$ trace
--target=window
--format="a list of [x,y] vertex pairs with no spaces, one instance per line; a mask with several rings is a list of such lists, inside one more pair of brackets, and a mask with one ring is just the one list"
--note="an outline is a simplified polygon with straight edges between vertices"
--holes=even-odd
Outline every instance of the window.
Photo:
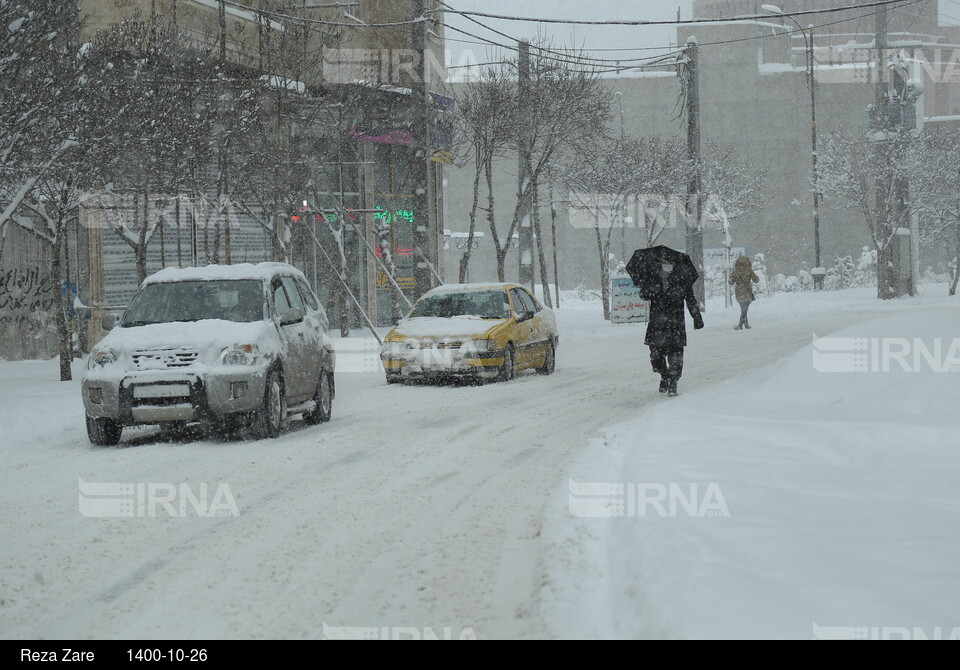
[[309,287],[303,280],[298,278],[297,281],[302,296],[309,309],[313,311],[317,311],[321,308],[318,300],[311,289]]
[[273,281],[274,301],[274,307],[275,313],[278,317],[291,307],[285,291],[279,279]]
[[529,298],[522,289],[511,289],[511,296],[513,300],[515,313],[518,315],[526,311],[534,312],[533,306],[529,304]]
[[198,321],[208,319],[218,319],[239,322],[251,322],[264,318],[262,284],[256,280],[191,280],[175,282],[149,284],[138,293],[127,312],[121,327],[127,327],[157,323]]
[[463,293],[443,293],[425,297],[419,301],[409,316],[414,317],[434,317],[449,318],[459,316],[473,316],[490,319],[504,319],[509,317],[509,307],[506,302],[505,295],[502,291],[472,291]]
[[303,301],[296,283],[292,277],[281,277],[281,282],[285,289],[291,305],[294,308],[299,309],[302,314],[306,312]]
[[528,304],[532,307],[532,311],[535,313],[542,311],[542,307],[538,300],[533,296],[525,288],[522,291],[523,296]]

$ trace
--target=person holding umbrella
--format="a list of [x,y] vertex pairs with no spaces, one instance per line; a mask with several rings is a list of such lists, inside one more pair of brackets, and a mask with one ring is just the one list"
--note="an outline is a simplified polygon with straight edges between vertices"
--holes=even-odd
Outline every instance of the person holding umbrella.
[[698,330],[704,327],[703,317],[692,287],[699,275],[691,259],[684,253],[662,246],[644,249],[636,250],[627,266],[627,271],[640,291],[642,297],[649,302],[649,318],[644,343],[650,347],[650,358],[653,371],[661,375],[660,392],[673,396],[678,396],[678,383],[683,371],[684,349],[687,343],[684,309],[684,302],[694,322],[694,328]]

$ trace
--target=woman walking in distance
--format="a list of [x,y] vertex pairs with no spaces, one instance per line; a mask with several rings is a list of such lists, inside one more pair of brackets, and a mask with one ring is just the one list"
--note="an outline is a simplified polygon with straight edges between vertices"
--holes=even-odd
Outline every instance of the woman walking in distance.
[[735,297],[741,308],[741,314],[740,321],[734,330],[750,329],[748,318],[749,305],[754,301],[755,297],[751,283],[759,283],[759,277],[755,274],[748,256],[739,256],[736,260],[728,282],[735,287]]

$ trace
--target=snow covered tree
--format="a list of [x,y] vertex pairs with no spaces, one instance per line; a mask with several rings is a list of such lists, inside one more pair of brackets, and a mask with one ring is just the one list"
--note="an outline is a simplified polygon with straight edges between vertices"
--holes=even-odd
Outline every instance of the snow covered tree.
[[211,106],[215,91],[208,56],[194,47],[176,26],[161,16],[155,16],[145,21],[135,14],[98,38],[93,49],[102,63],[103,81],[99,87],[104,107],[112,104],[117,130],[104,142],[111,148],[105,158],[110,179],[106,192],[113,198],[134,202],[132,217],[118,213],[108,217],[110,228],[133,250],[138,281],[142,282],[147,273],[147,253],[154,236],[169,215],[167,203],[193,186],[200,192],[207,191],[214,118]]
[[950,249],[953,256],[949,284],[949,295],[956,295],[957,287],[960,282],[960,130],[952,128],[926,132],[923,138],[924,152],[924,169],[918,171],[913,180],[913,187],[922,192],[923,197],[915,201],[915,209],[922,214],[922,227],[921,234],[933,243]]
[[639,199],[640,215],[645,234],[646,247],[654,246],[666,228],[675,224],[668,219],[682,208],[680,194],[685,193],[692,166],[687,156],[687,150],[684,142],[670,138],[648,137],[635,142],[632,148],[628,144],[627,151],[632,157],[630,168],[635,171],[635,193]]
[[77,81],[74,75],[76,53],[70,53],[69,45],[75,43],[80,26],[78,2],[58,0],[0,0],[0,227],[4,227],[35,186],[37,181],[75,142],[68,128],[58,120],[76,104]]
[[893,246],[899,228],[910,228],[910,200],[923,201],[923,183],[913,183],[908,194],[905,186],[914,177],[921,173],[926,152],[923,143],[910,133],[892,134],[885,140],[879,141],[862,133],[852,134],[841,130],[831,133],[824,138],[819,153],[819,186],[825,196],[831,198],[840,207],[857,210],[863,214],[873,248],[877,253],[877,291],[879,299],[887,299],[895,296],[897,283],[892,258]]
[[857,267],[853,260],[852,256],[848,255],[843,257],[836,257],[833,268],[828,270],[825,283],[828,290],[837,290],[849,288],[854,280]]
[[635,140],[606,138],[596,144],[591,151],[578,154],[576,161],[569,166],[563,178],[569,193],[569,206],[578,220],[584,219],[576,225],[589,225],[594,229],[598,252],[601,294],[605,319],[611,319],[609,293],[612,231],[623,227],[629,199],[637,195],[640,185],[641,143]]
[[704,219],[712,223],[724,232],[724,246],[732,246],[732,235],[729,219],[741,217],[754,210],[761,205],[765,197],[768,171],[765,166],[757,166],[738,154],[735,149],[723,146],[715,142],[708,142],[705,146],[699,168],[703,192],[707,195]]
[[[51,275],[58,288],[54,293],[55,322],[58,330],[61,381],[71,380],[72,338],[66,319],[65,293],[58,289],[63,276],[64,243],[69,225],[76,226],[80,208],[90,191],[103,186],[107,179],[105,167],[109,162],[110,141],[117,130],[118,113],[112,100],[105,105],[102,91],[108,71],[96,48],[91,44],[79,45],[80,20],[74,6],[60,6],[56,33],[43,47],[43,69],[32,72],[57,94],[53,116],[43,120],[38,110],[27,108],[23,110],[27,115],[37,113],[37,127],[41,127],[55,140],[44,149],[43,139],[37,138],[28,157],[48,156],[51,160],[19,166],[27,177],[20,185],[30,184],[29,190],[20,190],[7,206],[11,212],[19,211],[26,215],[16,219],[19,224],[30,229],[38,239],[51,245]],[[36,83],[21,82],[23,90],[9,92],[14,99],[29,97],[28,88],[37,88]],[[20,27],[42,20],[29,11]],[[9,144],[11,158],[22,147]],[[15,162],[12,158],[6,167],[12,170]],[[29,134],[32,130],[29,124],[22,131]],[[12,174],[8,184],[18,180]]]

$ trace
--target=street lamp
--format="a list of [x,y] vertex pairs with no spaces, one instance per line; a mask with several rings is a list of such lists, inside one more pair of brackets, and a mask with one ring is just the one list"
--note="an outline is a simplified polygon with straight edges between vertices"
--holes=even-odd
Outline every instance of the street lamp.
[[786,13],[775,5],[763,4],[760,8],[767,12],[789,18],[797,27],[803,37],[807,58],[807,74],[811,105],[811,144],[813,192],[814,238],[815,266],[813,270],[814,285],[817,290],[822,290],[824,277],[821,259],[821,250],[819,208],[819,191],[817,157],[816,100],[815,90],[813,36],[813,24],[809,25],[805,31],[792,15]]
[[[618,90],[614,95],[618,105],[620,120],[620,143],[621,159],[625,139],[624,114],[622,103],[622,93]],[[623,220],[621,222],[621,253],[622,257],[626,258],[626,241],[625,237],[626,217],[622,215]],[[624,202],[623,206],[626,206]]]

